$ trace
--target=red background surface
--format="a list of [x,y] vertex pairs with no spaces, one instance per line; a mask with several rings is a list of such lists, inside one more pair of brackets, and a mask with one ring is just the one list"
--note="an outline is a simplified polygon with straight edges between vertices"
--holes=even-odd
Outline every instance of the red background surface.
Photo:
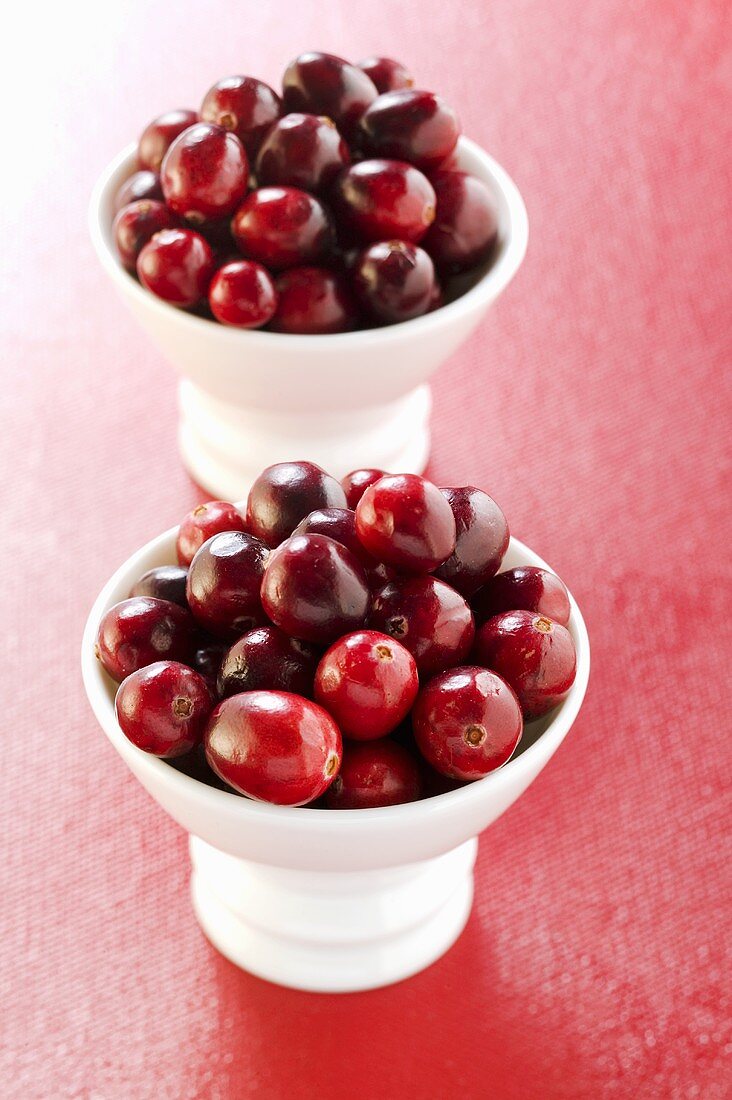
[[[151,5],[57,6],[40,36],[36,8],[16,12],[21,31],[6,68],[4,135],[14,168],[4,173],[2,272],[2,677],[0,796],[0,1090],[5,1098],[412,1097],[726,1097],[723,1057],[730,1052],[730,997],[724,979],[731,855],[724,833],[729,764],[729,714],[720,697],[729,677],[728,450],[721,434],[729,407],[729,125],[730,52],[722,2],[610,2],[375,3]],[[392,989],[338,998],[287,992],[239,972],[204,942],[188,906],[185,838],[139,788],[94,724],[79,684],[78,645],[86,611],[107,575],[138,545],[172,523],[200,498],[176,459],[173,375],[124,311],[95,262],[85,229],[85,206],[94,178],[111,156],[162,108],[194,105],[217,76],[247,70],[274,82],[287,59],[306,48],[395,54],[459,107],[466,131],[506,165],[524,193],[531,219],[531,247],[520,275],[471,341],[436,377],[433,476],[444,482],[473,481],[497,496],[517,533],[563,574],[584,609],[595,650],[587,703],[570,737],[535,785],[481,840],[475,909],[460,943],[429,971]]]

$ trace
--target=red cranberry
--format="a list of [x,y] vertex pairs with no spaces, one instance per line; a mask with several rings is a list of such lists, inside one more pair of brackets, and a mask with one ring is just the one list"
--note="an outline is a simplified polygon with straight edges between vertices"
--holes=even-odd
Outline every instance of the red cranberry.
[[236,136],[221,127],[205,123],[196,123],[175,139],[165,156],[161,169],[161,181],[167,205],[177,214],[196,224],[233,214],[245,195],[248,179],[248,160],[242,144]]
[[348,509],[355,509],[363,494],[368,487],[385,476],[386,472],[375,468],[363,468],[352,471],[340,481],[345,493]]
[[369,602],[369,594],[365,573],[357,559],[345,547],[325,535],[294,535],[271,552],[264,574],[261,591],[262,604],[267,615],[273,622],[291,636],[318,644],[328,645],[341,635],[359,628],[364,624]]
[[366,108],[377,98],[377,89],[369,77],[360,69],[339,57],[327,53],[309,52],[301,55],[288,65],[283,77],[283,99],[285,110],[289,112],[306,112],[331,118],[346,136],[350,134]]
[[403,241],[396,240],[373,244],[362,252],[354,268],[353,279],[354,292],[365,313],[374,320],[384,323],[395,323],[417,317],[427,312],[431,302],[434,279],[434,268],[431,259],[423,249]]
[[351,743],[345,747],[340,771],[324,796],[327,809],[360,809],[396,805],[418,800],[422,794],[422,782],[419,764],[405,748],[389,740],[381,740],[376,742],[357,744]]
[[568,629],[545,616],[524,610],[511,610],[490,618],[477,632],[473,656],[476,662],[495,671],[509,683],[519,699],[525,718],[538,717],[557,705],[564,697],[574,682],[576,670],[576,655],[574,643]]
[[205,542],[214,535],[226,531],[245,531],[244,518],[233,504],[217,500],[212,500],[197,506],[185,515],[179,527],[176,544],[177,560],[182,565],[189,565],[196,553]]
[[214,268],[213,253],[209,244],[200,234],[188,229],[171,229],[158,232],[142,249],[137,260],[137,273],[143,285],[154,294],[172,304],[185,307],[195,305],[206,295]]
[[440,490],[450,504],[456,523],[456,542],[455,549],[448,559],[436,570],[436,575],[466,596],[470,596],[498,570],[508,547],[510,535],[505,515],[492,498],[482,491],[471,486],[453,488],[444,488]]
[[475,635],[473,616],[464,598],[447,584],[431,576],[406,578],[399,578],[389,583],[374,596],[369,617],[369,626],[385,633],[399,641],[412,653],[420,674],[431,674],[461,663],[469,654]]
[[332,197],[334,209],[342,227],[364,242],[376,242],[392,239],[399,239],[416,243],[425,235],[435,216],[435,192],[426,176],[412,165],[396,160],[371,159],[355,164],[341,173],[335,184]]
[[340,730],[329,715],[317,705],[296,695],[278,691],[252,691],[234,696],[220,703],[213,712],[205,735],[206,757],[213,770],[232,787],[251,798],[281,805],[303,805],[319,797],[328,787],[339,770],[342,751]]
[[178,605],[164,600],[144,597],[134,597],[116,604],[105,613],[99,625],[96,642],[96,654],[108,674],[118,682],[145,666],[161,660],[179,661],[188,665],[193,655],[195,627],[189,613]]
[[198,121],[196,112],[189,110],[172,110],[159,116],[151,122],[143,132],[138,142],[138,163],[141,168],[158,173],[165,155],[171,144],[180,134]]
[[187,585],[188,603],[195,618],[206,630],[218,637],[232,640],[261,623],[263,619],[259,591],[269,550],[257,538],[240,531],[227,531],[213,536],[198,550],[190,564]]
[[163,201],[163,193],[158,174],[147,170],[141,170],[132,174],[121,186],[116,194],[113,205],[115,214],[130,203],[141,200]]
[[366,489],[356,509],[356,523],[358,535],[365,548],[378,560],[415,572],[430,572],[447,559],[455,549],[456,525],[450,505],[437,487],[415,474],[387,475]]
[[203,678],[191,668],[175,661],[158,661],[135,672],[125,679],[117,691],[115,705],[118,722],[123,732],[131,742],[144,751],[163,758],[176,757],[188,752],[201,742],[214,703],[211,694]]
[[203,101],[200,111],[201,120],[221,127],[234,133],[242,143],[249,157],[253,159],[272,124],[279,118],[281,105],[278,95],[264,82],[248,76],[233,76],[220,80],[209,89]]
[[218,693],[223,698],[231,695],[254,690],[279,690],[305,696],[312,696],[314,678],[318,660],[318,651],[306,643],[290,637],[280,629],[270,625],[257,628],[244,635],[226,653],[218,675]]
[[372,557],[361,544],[356,531],[355,514],[352,510],[343,508],[316,509],[303,519],[294,530],[292,534],[321,534],[333,539],[343,545],[353,553],[364,569],[370,587],[381,587],[394,576],[394,571]]
[[272,319],[277,306],[277,294],[271,277],[265,266],[250,260],[238,260],[224,265],[217,271],[212,280],[209,293],[209,304],[216,319],[222,323],[241,328],[260,328]]
[[475,596],[472,602],[477,624],[481,625],[490,618],[505,611],[524,610],[548,617],[561,625],[566,626],[570,616],[570,606],[568,593],[564,584],[555,574],[537,567],[524,566],[515,568],[494,576]]
[[272,127],[262,145],[256,163],[256,175],[259,186],[286,185],[317,193],[326,192],[339,172],[350,163],[350,154],[347,145],[331,119],[308,114],[293,113],[285,116]]
[[279,297],[278,307],[270,326],[273,331],[294,334],[330,334],[344,332],[355,328],[358,320],[358,313],[355,302],[343,278],[336,273],[320,267],[304,266],[291,269],[280,275],[275,284]]
[[232,227],[237,244],[243,254],[265,265],[274,272],[293,266],[316,263],[327,255],[333,244],[333,230],[329,216],[320,202],[305,191],[290,187],[262,187],[249,194],[233,218]]
[[149,200],[138,200],[127,205],[116,215],[113,225],[113,233],[117,249],[123,264],[130,271],[135,272],[138,255],[145,244],[159,231],[175,227],[178,220],[163,203]]
[[246,521],[248,530],[268,546],[275,547],[291,535],[298,523],[311,512],[320,508],[345,507],[345,495],[339,483],[316,464],[308,462],[283,462],[267,467],[254,482],[247,498]]
[[414,87],[414,80],[406,67],[399,62],[385,57],[372,56],[357,63],[357,67],[367,74],[375,86],[380,95],[390,91]]
[[315,678],[315,698],[335,719],[344,737],[359,741],[373,740],[384,736],[393,730],[406,718],[416,697],[419,685],[416,663],[408,650],[394,639],[373,630],[364,630],[342,637],[329,648],[319,663]]
[[410,162],[422,170],[436,169],[455,147],[460,133],[460,126],[455,112],[437,95],[424,91],[405,89],[390,92],[378,97],[362,116],[359,127],[359,138],[366,154],[377,157],[390,157]]
[[213,695],[217,695],[217,679],[224,658],[228,650],[228,646],[220,641],[207,640],[205,644],[198,647],[196,651],[193,663],[194,669],[200,674],[207,684]]
[[468,666],[449,670],[434,677],[421,691],[413,710],[413,728],[418,747],[431,766],[441,773],[462,780],[475,780],[481,778],[505,763],[513,753],[521,738],[523,727],[521,708],[514,692],[500,676],[483,668]]
[[431,177],[437,198],[437,214],[424,241],[424,247],[428,249],[437,267],[446,273],[458,273],[472,268],[488,258],[496,242],[498,230],[498,217],[496,203],[490,191],[481,180],[460,171],[439,171]]
[[142,575],[133,587],[130,593],[130,597],[140,596],[169,601],[187,609],[186,591],[187,569],[179,566],[171,566],[165,565],[150,569]]

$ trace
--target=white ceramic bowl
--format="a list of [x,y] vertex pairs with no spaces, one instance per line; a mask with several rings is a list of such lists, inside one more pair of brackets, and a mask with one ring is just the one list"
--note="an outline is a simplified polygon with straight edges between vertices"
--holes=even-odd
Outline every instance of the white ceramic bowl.
[[[586,691],[590,665],[589,644],[583,618],[572,598],[569,627],[578,651],[576,682],[563,702],[549,715],[527,726],[517,753],[506,765],[478,782],[420,802],[380,809],[335,811],[271,806],[208,786],[134,747],[124,736],[115,718],[115,686],[93,654],[99,620],[110,606],[127,597],[134,582],[149,568],[175,561],[176,527],[145,545],[119,568],[97,598],[86,625],[82,648],[82,673],[90,703],[104,732],[140,782],[168,814],[190,834],[193,903],[200,924],[211,942],[235,964],[279,984],[314,991],[354,991],[388,984],[420,971],[444,953],[462,931],[472,904],[472,869],[477,849],[477,836],[523,793],[560,745],[575,719]],[[503,568],[526,564],[550,568],[518,540],[512,539]]]
[[[464,296],[426,316],[381,329],[326,336],[302,336],[232,329],[175,309],[142,288],[120,265],[111,235],[114,195],[135,167],[135,146],[128,147],[106,168],[95,187],[90,206],[90,229],[97,255],[132,312],[181,376],[179,443],[183,460],[195,480],[214,496],[232,500],[244,496],[262,467],[303,453],[339,477],[359,466],[422,472],[428,458],[430,398],[427,378],[464,341],[518,270],[525,253],[528,236],[527,213],[517,188],[504,170],[474,142],[462,137],[458,147],[459,166],[482,179],[495,195],[499,218],[499,242],[493,261],[478,282]],[[488,373],[492,350],[484,356]]]

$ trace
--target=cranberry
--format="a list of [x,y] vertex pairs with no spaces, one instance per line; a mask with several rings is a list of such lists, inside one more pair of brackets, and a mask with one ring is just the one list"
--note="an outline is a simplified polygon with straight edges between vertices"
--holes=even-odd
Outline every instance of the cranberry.
[[160,757],[176,757],[188,752],[202,741],[204,730],[213,706],[212,696],[203,678],[191,668],[175,661],[158,661],[133,673],[124,680],[117,692],[115,705],[118,722],[123,732],[131,742],[144,751]]
[[312,702],[293,694],[277,691],[252,691],[234,696],[220,703],[213,712],[205,736],[206,757],[211,768],[232,787],[251,798],[281,805],[303,805],[319,797],[331,783],[340,766],[342,747],[340,731],[327,712]]
[[346,495],[346,501],[349,509],[355,509],[363,494],[368,487],[386,475],[385,471],[373,468],[363,468],[352,471],[340,481]]
[[208,638],[205,643],[197,648],[193,663],[194,668],[206,682],[213,695],[217,695],[217,681],[222,662],[228,650],[228,646],[224,643]]
[[324,535],[294,535],[271,552],[264,574],[261,591],[262,604],[266,613],[275,624],[292,636],[310,642],[327,645],[343,634],[358,629],[364,624],[369,602],[369,594],[365,573],[357,559],[341,544]]
[[405,748],[389,740],[381,740],[376,742],[346,745],[340,770],[324,797],[327,809],[363,809],[402,804],[418,800],[422,795],[422,779],[419,764]]
[[289,64],[283,76],[283,99],[285,109],[290,112],[305,112],[330,117],[347,137],[351,133],[366,108],[376,99],[378,92],[370,78],[360,69],[341,58],[327,53],[309,52],[301,55]]
[[137,273],[143,285],[154,294],[172,304],[185,307],[197,304],[207,293],[214,267],[213,253],[209,244],[200,234],[188,229],[171,229],[158,232],[142,249],[137,260]]
[[233,214],[245,194],[248,180],[248,160],[242,144],[236,136],[223,128],[206,123],[196,123],[175,139],[165,156],[161,169],[161,181],[166,202],[174,212],[196,224]]
[[350,154],[347,145],[331,119],[308,114],[292,113],[279,120],[271,129],[261,147],[256,163],[256,175],[259,186],[287,185],[317,193],[326,192],[339,172],[350,163]]
[[241,142],[250,158],[255,156],[271,125],[279,118],[281,106],[279,96],[266,83],[248,76],[232,76],[219,81],[211,87],[204,98],[200,111],[201,120],[221,127],[234,133]]
[[373,244],[361,253],[354,269],[353,278],[354,292],[365,313],[373,319],[383,323],[395,323],[417,317],[428,311],[432,297],[434,281],[434,268],[431,259],[423,249],[403,241],[396,240]]
[[115,196],[113,207],[115,215],[124,207],[135,201],[147,199],[153,201],[163,201],[163,193],[158,174],[147,170],[141,170],[132,174],[120,187]]
[[290,536],[299,522],[317,508],[345,507],[345,495],[339,483],[316,464],[308,462],[283,462],[267,467],[254,482],[247,498],[246,521],[249,530],[270,547],[274,547]]
[[265,267],[251,260],[239,260],[222,265],[212,279],[209,294],[209,304],[216,319],[222,323],[241,328],[259,328],[266,324],[274,315],[277,305],[277,294],[271,276]]
[[210,767],[207,761],[203,744],[201,744],[185,755],[167,761],[168,765],[176,771],[208,786],[234,794],[232,790]]
[[374,596],[369,617],[369,626],[385,633],[399,641],[412,653],[420,674],[431,674],[461,663],[469,654],[475,635],[473,616],[464,598],[447,584],[431,576],[406,578],[399,578],[389,583]]
[[381,587],[394,576],[394,571],[372,557],[361,544],[356,531],[355,514],[352,510],[343,508],[316,509],[303,519],[294,530],[293,534],[321,534],[333,539],[346,547],[359,561],[364,569],[370,587]]
[[172,660],[188,664],[193,654],[195,627],[189,613],[178,605],[164,600],[145,597],[133,597],[116,604],[105,613],[98,627],[95,652],[108,674],[118,682],[145,666],[161,660]]
[[221,698],[242,692],[265,689],[286,691],[305,696],[312,696],[314,678],[318,660],[318,651],[306,643],[290,637],[275,626],[262,626],[245,634],[226,653],[218,674],[218,691]]
[[573,685],[576,671],[576,654],[573,640],[568,630],[546,616],[525,610],[511,610],[490,618],[477,632],[473,656],[476,662],[495,671],[509,683],[519,699],[525,718],[539,717],[559,703]]
[[164,157],[171,144],[179,135],[198,121],[198,115],[193,110],[171,110],[159,116],[148,125],[139,139],[138,148],[138,163],[141,168],[157,173],[160,169]]
[[215,534],[227,531],[245,531],[244,518],[233,504],[217,500],[212,500],[197,506],[184,517],[179,527],[176,544],[177,561],[182,565],[189,565],[196,553],[204,543]]
[[357,63],[357,67],[367,74],[375,86],[380,95],[390,91],[413,87],[414,81],[406,67],[399,62],[389,58],[373,56]]
[[430,572],[447,559],[456,547],[456,523],[449,503],[436,486],[415,474],[387,475],[366,489],[356,509],[356,523],[358,535],[365,548],[378,560],[416,572]]
[[279,276],[275,284],[279,297],[278,307],[270,326],[273,331],[294,334],[328,334],[344,332],[356,328],[358,313],[355,302],[343,278],[336,273],[320,267],[305,266],[290,269]]
[[130,593],[130,597],[140,596],[169,601],[187,609],[186,591],[187,569],[179,566],[171,566],[165,565],[150,569],[142,575],[133,587]]
[[442,286],[436,276],[433,281],[433,282],[429,305],[427,312],[432,312],[442,307],[445,303],[445,298]]
[[126,206],[116,215],[113,225],[113,233],[116,246],[123,264],[129,271],[134,272],[139,254],[145,244],[159,231],[175,227],[178,220],[163,203],[144,199],[133,202]]
[[379,157],[391,157],[409,162],[423,170],[436,169],[455,147],[460,133],[460,126],[455,112],[438,96],[430,92],[405,89],[390,92],[378,97],[362,116],[359,127],[359,139],[367,155]]
[[329,215],[319,201],[307,192],[291,187],[262,187],[249,194],[233,218],[232,227],[237,244],[244,255],[266,265],[270,270],[277,271],[294,266],[315,263],[327,255],[333,244],[333,230]]
[[499,574],[488,581],[475,596],[472,602],[477,624],[481,625],[488,619],[505,611],[520,610],[530,611],[547,617],[566,627],[570,616],[570,606],[568,593],[564,584],[555,574],[537,567],[524,566],[515,568]]
[[476,780],[498,768],[510,758],[519,742],[523,731],[521,708],[514,692],[500,676],[483,668],[469,666],[448,670],[434,677],[421,691],[413,710],[413,729],[418,747],[431,766],[441,773],[462,780]]
[[364,630],[343,636],[329,648],[319,663],[315,678],[315,699],[335,718],[343,735],[357,741],[365,741],[380,738],[391,732],[406,718],[416,697],[419,685],[416,663],[408,650],[392,638],[373,630]]
[[259,592],[268,550],[259,539],[240,531],[228,531],[212,536],[196,553],[190,565],[187,586],[188,603],[195,618],[206,630],[218,637],[232,640],[261,623],[263,618]]
[[424,241],[424,247],[428,249],[437,267],[447,273],[458,273],[472,268],[488,258],[496,242],[498,230],[498,218],[495,200],[485,184],[474,177],[460,171],[439,171],[431,177],[437,198],[437,214]]
[[477,488],[468,486],[456,488],[444,488],[440,490],[449,503],[455,519],[457,532],[455,549],[448,559],[436,570],[436,575],[466,596],[470,596],[499,569],[509,543],[509,529],[504,513],[491,497]]
[[425,175],[413,166],[398,160],[371,159],[362,161],[346,169],[337,179],[332,196],[333,206],[342,228],[363,242],[376,242],[394,238],[417,243],[425,235],[434,218],[436,199],[434,189]]

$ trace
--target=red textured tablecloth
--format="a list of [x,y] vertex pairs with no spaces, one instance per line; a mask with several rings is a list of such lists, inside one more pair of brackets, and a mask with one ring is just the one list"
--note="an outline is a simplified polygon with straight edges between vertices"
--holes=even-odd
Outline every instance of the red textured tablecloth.
[[[0,1092],[6,1100],[264,1098],[701,1098],[729,1097],[723,1062],[732,1045],[724,934],[729,933],[729,709],[721,699],[729,677],[729,452],[722,435],[730,410],[730,232],[729,25],[721,2],[550,2],[245,4],[135,3],[47,9],[15,8],[20,32],[4,66],[4,143],[12,168],[3,168],[1,508],[0,1011]],[[585,707],[570,736],[535,785],[481,840],[474,913],[458,945],[427,973],[387,990],[338,998],[287,992],[235,970],[204,941],[189,909],[186,838],[138,786],[95,725],[82,692],[77,660],[82,624],[100,585],[129,552],[175,520],[200,497],[176,458],[173,375],[126,313],[93,258],[85,226],[87,196],[98,171],[152,114],[171,106],[194,105],[215,77],[244,70],[275,82],[285,61],[304,48],[397,55],[459,108],[466,130],[508,167],[525,196],[532,224],[529,254],[519,276],[470,342],[436,377],[432,472],[437,479],[483,485],[504,505],[514,532],[554,564],[583,606],[593,644],[594,671]]]

